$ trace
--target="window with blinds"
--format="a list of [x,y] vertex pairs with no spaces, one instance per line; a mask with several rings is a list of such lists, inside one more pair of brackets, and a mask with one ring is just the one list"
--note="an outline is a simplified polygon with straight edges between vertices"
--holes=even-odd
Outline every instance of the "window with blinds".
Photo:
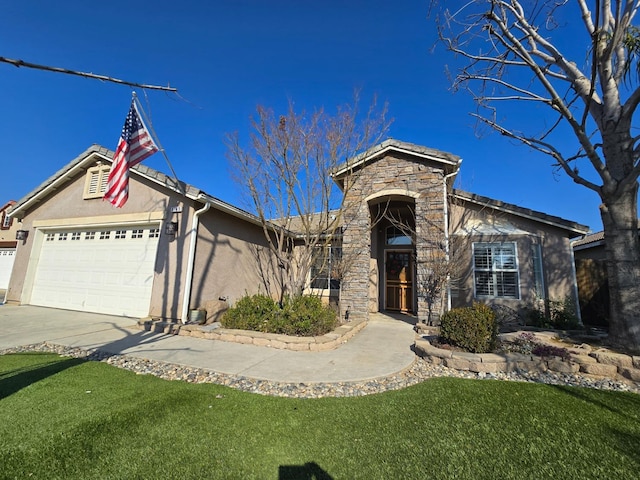
[[473,250],[475,298],[507,298],[516,299],[520,298],[519,283],[519,276],[516,246],[515,242],[506,242],[502,243],[473,243]]
[[83,199],[102,198],[107,188],[108,177],[110,169],[110,165],[101,165],[87,169],[87,172]]

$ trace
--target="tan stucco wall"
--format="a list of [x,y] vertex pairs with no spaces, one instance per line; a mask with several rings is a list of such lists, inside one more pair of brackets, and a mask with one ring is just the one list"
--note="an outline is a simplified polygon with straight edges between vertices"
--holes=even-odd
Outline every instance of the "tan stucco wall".
[[[231,305],[246,294],[262,293],[271,294],[267,290],[256,256],[258,248],[260,255],[268,258],[268,247],[262,227],[237,218],[220,210],[212,209],[201,216],[196,252],[191,300],[192,309],[203,306],[206,302],[218,300],[224,296]],[[267,280],[272,283],[273,278]],[[265,268],[265,273],[270,269]]]
[[[38,243],[38,231],[45,228],[37,225],[56,224],[65,229],[85,224],[100,225],[107,219],[112,224],[125,220],[148,217],[161,218],[179,221],[179,233],[175,238],[164,235],[164,222],[160,220],[152,220],[161,230],[155,269],[151,303],[149,315],[178,319],[181,309],[181,289],[184,279],[186,257],[184,245],[193,210],[191,203],[183,204],[184,198],[132,172],[129,185],[129,201],[119,210],[101,199],[83,200],[86,168],[94,166],[94,162],[90,162],[68,182],[61,186],[37,203],[21,213],[22,219],[21,228],[29,231],[29,238],[24,242],[19,242],[12,276],[7,294],[7,301],[13,303],[21,303],[31,285],[28,275],[30,261],[36,262],[39,244],[34,248],[34,243]],[[171,207],[183,205],[183,213],[171,214]]]
[[[502,212],[468,203],[452,204],[450,225],[452,256],[457,266],[458,288],[458,297],[452,299],[452,307],[469,305],[475,300],[490,303],[500,304],[517,309],[523,305],[533,303],[536,299],[532,253],[533,243],[539,243],[541,247],[544,281],[547,298],[551,300],[563,300],[568,297],[575,301],[575,278],[571,245],[566,232],[558,228]],[[515,242],[517,250],[520,286],[520,299],[474,299],[472,242],[500,242],[502,241]],[[501,235],[496,232],[480,234],[460,235],[460,230],[466,226],[468,232],[471,226],[481,223],[510,233]]]
[[576,261],[585,259],[589,259],[602,261],[606,261],[606,253],[604,244],[600,245],[595,245],[589,248],[583,248],[574,250],[574,254]]

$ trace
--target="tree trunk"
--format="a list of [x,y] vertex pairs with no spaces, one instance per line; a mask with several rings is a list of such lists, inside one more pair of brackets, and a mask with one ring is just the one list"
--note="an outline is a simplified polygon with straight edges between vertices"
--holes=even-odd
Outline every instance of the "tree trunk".
[[609,337],[612,342],[632,352],[640,352],[640,242],[638,234],[637,202],[638,196],[638,183],[634,182],[632,186],[607,198],[603,195],[603,204],[601,208],[601,213],[604,229],[610,301]]

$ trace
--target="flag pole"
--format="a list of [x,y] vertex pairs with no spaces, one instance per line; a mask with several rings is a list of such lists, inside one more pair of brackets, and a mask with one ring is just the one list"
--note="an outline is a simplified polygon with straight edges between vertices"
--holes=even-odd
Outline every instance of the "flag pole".
[[175,171],[167,155],[165,150],[162,146],[154,129],[152,124],[149,120],[139,100],[135,91],[133,91],[132,94],[133,99],[143,118],[143,120],[148,128],[151,135],[159,150],[163,155],[172,173],[178,187],[182,194],[186,195],[185,189],[182,184],[179,180]]

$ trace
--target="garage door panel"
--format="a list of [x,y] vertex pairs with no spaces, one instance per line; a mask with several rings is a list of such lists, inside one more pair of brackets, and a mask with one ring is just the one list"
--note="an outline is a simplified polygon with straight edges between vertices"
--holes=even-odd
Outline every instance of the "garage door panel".
[[15,249],[11,248],[12,249],[0,249],[0,289],[7,289],[9,282],[15,258]]
[[109,230],[78,230],[62,232],[50,232],[43,243],[31,296],[31,304],[94,312],[139,317],[148,315],[154,275],[153,271],[158,241],[157,236],[150,236],[148,227],[135,227],[136,231],[142,230],[143,238],[133,237],[131,227],[122,227]]

